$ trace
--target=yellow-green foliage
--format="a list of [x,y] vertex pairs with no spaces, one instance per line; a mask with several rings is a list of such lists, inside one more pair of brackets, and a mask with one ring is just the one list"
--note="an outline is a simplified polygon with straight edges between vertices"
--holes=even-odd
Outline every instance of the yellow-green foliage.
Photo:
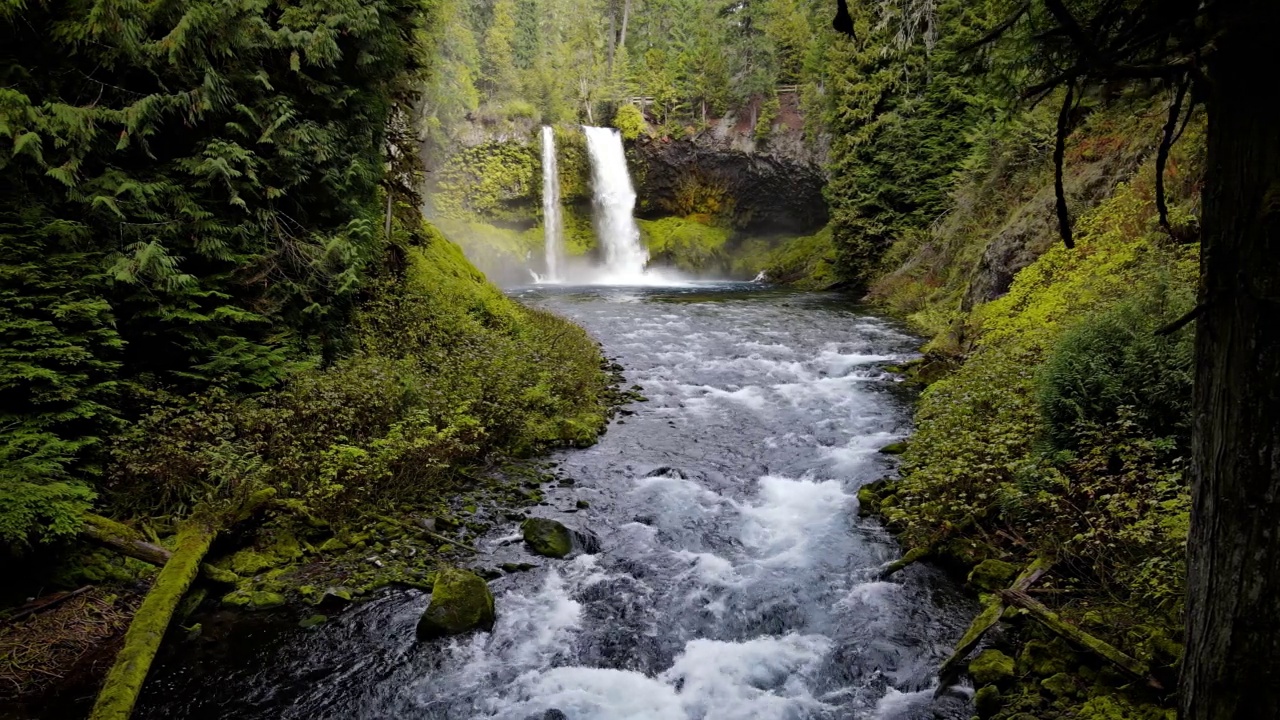
[[281,389],[245,402],[214,393],[167,403],[123,434],[117,445],[113,485],[116,504],[147,512],[180,510],[200,498],[238,493],[249,485],[264,484],[307,502],[318,514],[332,516],[426,492],[456,464],[479,460],[494,452],[526,453],[546,444],[590,444],[605,421],[601,398],[605,385],[598,348],[584,330],[552,314],[523,307],[505,296],[465,259],[461,250],[430,226],[422,226],[390,253],[400,259],[370,283],[370,296],[357,313],[359,345],[351,355],[326,368],[300,372]]
[[634,105],[627,103],[619,107],[613,119],[613,126],[619,130],[624,140],[631,141],[636,140],[648,127],[642,112]]
[[835,272],[836,251],[832,241],[832,232],[829,226],[814,234],[791,239],[771,251],[763,263],[762,269],[769,281],[807,289],[825,289],[835,284],[838,278]]
[[[1120,186],[1114,196],[1078,221],[1076,250],[1055,246],[1017,276],[1009,294],[977,309],[968,321],[977,346],[958,371],[929,387],[922,398],[916,418],[918,429],[904,456],[903,478],[896,491],[897,502],[884,509],[885,515],[904,529],[912,544],[935,544],[964,523],[1013,527],[1033,548],[1052,556],[1075,559],[1079,583],[1102,586],[1114,595],[1132,597],[1176,616],[1181,579],[1181,551],[1185,538],[1188,497],[1180,478],[1181,451],[1176,440],[1155,436],[1129,413],[1121,412],[1113,422],[1076,425],[1077,452],[1049,453],[1038,395],[1042,364],[1075,327],[1138,295],[1163,293],[1187,306],[1197,273],[1197,247],[1174,244],[1155,224],[1150,183]],[[1186,310],[1175,301],[1161,308],[1151,327]]]
[[652,264],[669,266],[691,273],[723,273],[727,271],[730,260],[725,250],[730,234],[726,229],[707,225],[696,221],[677,217],[669,217],[651,221],[639,220],[642,241],[648,248]]
[[562,204],[569,205],[591,201],[590,176],[590,164],[585,135],[580,126],[568,126],[558,125],[553,128],[556,141],[557,166],[559,178]]
[[[880,261],[881,272],[870,288],[871,297],[905,319],[924,336],[937,337],[936,349],[953,350],[954,340],[945,336],[967,316],[961,306],[967,287],[990,241],[1000,235],[1029,237],[1027,252],[1037,253],[1057,242],[1053,206],[1051,149],[1056,113],[1047,103],[998,123],[983,126],[956,180],[948,213],[931,228],[900,233]],[[1086,186],[1113,182],[1107,172],[1109,159],[1112,174],[1151,150],[1160,118],[1148,98],[1138,98],[1096,111],[1067,141],[1065,188],[1074,199]],[[1192,123],[1183,142],[1176,146],[1174,167],[1189,165],[1198,145],[1199,124]],[[1073,215],[1088,210],[1073,200]]]
[[520,220],[534,217],[540,192],[541,175],[539,154],[532,145],[508,142],[491,142],[462,150],[451,157],[440,171],[433,197],[436,213],[442,217],[458,220]]

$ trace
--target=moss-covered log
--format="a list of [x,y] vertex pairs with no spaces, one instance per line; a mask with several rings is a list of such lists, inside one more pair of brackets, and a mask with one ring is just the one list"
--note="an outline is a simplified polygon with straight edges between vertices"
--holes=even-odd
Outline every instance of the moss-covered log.
[[[168,563],[173,553],[168,549],[147,541],[134,529],[110,519],[91,513],[84,513],[81,533],[85,538],[128,557],[162,567]],[[233,573],[206,563],[200,566],[200,574],[204,579],[221,584],[234,584],[239,578]]]
[[[1005,608],[1004,592],[991,595],[983,610],[975,619],[958,642],[952,655],[944,662],[939,671],[941,682],[938,689],[939,695],[954,677],[967,656],[976,648],[986,633],[1000,620]],[[1024,593],[1033,584],[1048,571],[1052,563],[1042,558],[1036,558],[1027,567],[1022,570],[1006,592]]]
[[202,561],[209,549],[217,531],[208,525],[194,522],[179,530],[177,548],[156,578],[152,588],[134,617],[125,636],[124,644],[107,676],[89,720],[127,720],[131,714],[152,662],[177,607],[199,572]]
[[162,547],[144,540],[140,533],[116,521],[91,513],[84,513],[81,533],[90,540],[127,556],[155,565],[162,566],[167,563],[171,556],[171,552]]
[[1051,631],[1075,645],[1091,652],[1108,661],[1132,677],[1146,682],[1157,689],[1162,685],[1149,675],[1149,669],[1146,664],[1128,655],[1106,642],[1065,621],[1059,616],[1041,603],[1030,597],[1022,589],[1011,589],[1000,592],[1001,598],[1009,604],[1027,611],[1035,619]]
[[902,557],[886,566],[881,572],[879,576],[879,580],[884,580],[911,565],[927,557],[930,553],[930,548],[926,547],[916,547],[906,552]]

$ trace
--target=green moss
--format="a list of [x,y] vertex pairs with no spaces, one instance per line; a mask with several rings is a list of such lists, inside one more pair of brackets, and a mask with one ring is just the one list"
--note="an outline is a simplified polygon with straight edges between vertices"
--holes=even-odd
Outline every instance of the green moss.
[[839,279],[835,270],[836,250],[832,240],[832,232],[829,226],[812,235],[790,239],[770,253],[762,269],[769,282],[789,285],[804,289],[826,289],[836,284]]
[[568,555],[572,549],[572,539],[570,531],[562,524],[553,520],[541,518],[531,518],[522,522],[521,529],[523,538],[533,552],[549,557],[562,558]]
[[1038,640],[1031,640],[1026,643],[1019,655],[1019,666],[1023,672],[1029,673],[1043,677],[1053,676],[1067,671],[1078,663],[1073,651],[1060,642],[1051,643]]
[[279,607],[285,604],[286,600],[282,594],[269,591],[256,591],[251,594],[248,606],[254,610],[264,610]]
[[439,171],[433,197],[436,212],[442,217],[456,220],[505,221],[518,221],[535,217],[540,199],[541,163],[537,148],[530,144],[507,142],[489,142],[475,147],[463,149],[451,157]]
[[1091,698],[1080,707],[1075,716],[1079,720],[1175,720],[1177,716],[1176,710],[1150,705],[1133,703],[1118,695],[1104,695]]
[[473,573],[463,570],[450,568],[440,572],[435,579],[430,603],[417,625],[417,637],[421,640],[428,640],[460,633],[475,628],[491,630],[495,619],[494,599],[484,580]]
[[230,557],[230,569],[236,574],[242,576],[253,576],[274,566],[277,561],[272,556],[250,549],[245,549],[237,552]]
[[328,621],[328,616],[321,614],[314,614],[305,618],[299,622],[299,627],[306,629],[322,625]]
[[319,547],[319,551],[323,553],[336,553],[347,549],[349,545],[337,537],[326,539]]
[[1008,587],[1010,582],[1018,573],[1019,569],[1016,565],[996,559],[987,559],[975,566],[968,576],[967,583],[980,590],[995,591]]
[[990,718],[998,712],[1001,707],[1003,702],[999,689],[993,685],[985,685],[977,690],[973,698],[973,702],[974,708],[980,718],[984,720]]
[[731,262],[725,248],[730,236],[728,230],[681,217],[668,217],[657,220],[639,220],[642,241],[649,250],[651,264],[672,267],[692,274],[727,274]]
[[905,452],[908,444],[904,441],[900,442],[891,443],[879,449],[879,453],[890,455],[900,455]]
[[978,654],[969,664],[969,672],[976,683],[983,684],[997,684],[1004,683],[1012,679],[1015,673],[1015,663],[1013,658],[997,650],[989,649]]
[[1077,693],[1078,689],[1078,685],[1073,677],[1065,672],[1060,672],[1046,678],[1040,682],[1041,687],[1055,697],[1069,697]]

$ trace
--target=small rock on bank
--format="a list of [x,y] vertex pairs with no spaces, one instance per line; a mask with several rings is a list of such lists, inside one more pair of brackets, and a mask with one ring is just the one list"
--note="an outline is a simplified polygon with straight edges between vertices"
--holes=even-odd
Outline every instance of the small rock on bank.
[[488,631],[492,629],[495,619],[494,599],[485,581],[475,573],[453,568],[441,571],[435,580],[430,603],[418,622],[417,633],[418,640],[430,640],[460,633],[477,628]]

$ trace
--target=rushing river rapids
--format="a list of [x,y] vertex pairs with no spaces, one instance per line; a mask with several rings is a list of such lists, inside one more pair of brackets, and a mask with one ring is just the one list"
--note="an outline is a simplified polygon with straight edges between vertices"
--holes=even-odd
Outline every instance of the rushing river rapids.
[[[428,644],[415,642],[414,627],[428,597],[417,591],[390,591],[313,630],[251,628],[214,651],[179,654],[156,672],[138,714],[146,718],[567,718],[571,720],[671,720],[968,718],[968,701],[954,695],[933,700],[932,675],[967,622],[968,603],[936,571],[914,566],[887,582],[876,580],[878,569],[898,552],[882,528],[856,517],[856,487],[888,472],[890,463],[877,449],[907,434],[910,410],[882,365],[909,357],[914,341],[887,323],[828,296],[764,291],[739,284],[680,289],[534,288],[518,293],[525,301],[566,314],[592,332],[651,401],[632,405],[594,448],[560,453],[561,470],[577,484],[546,491],[550,505],[533,510],[599,534],[602,550],[493,580],[499,618],[494,631]],[[480,542],[499,562],[527,560],[511,523]],[[568,514],[580,498],[590,502],[590,509]]]

